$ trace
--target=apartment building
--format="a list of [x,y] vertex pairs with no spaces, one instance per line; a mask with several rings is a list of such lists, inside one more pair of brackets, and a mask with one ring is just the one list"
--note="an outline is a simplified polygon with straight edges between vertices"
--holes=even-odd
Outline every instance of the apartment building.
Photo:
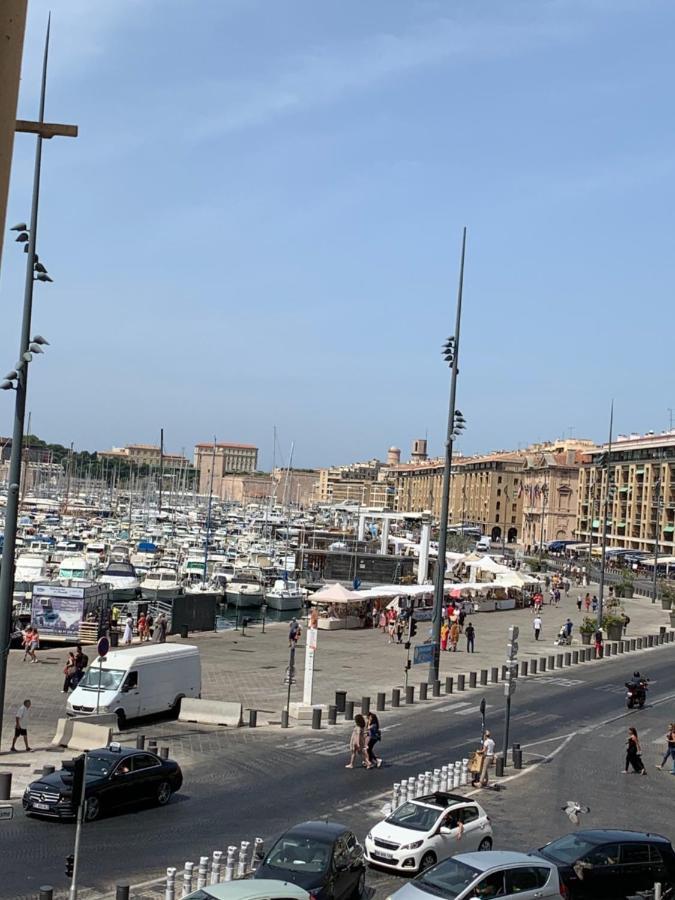
[[[157,445],[143,444],[132,444],[124,447],[103,451],[97,451],[97,456],[103,459],[124,461],[136,466],[159,467],[162,456],[161,448]],[[184,455],[163,453],[163,463],[164,470],[181,469],[190,464],[188,460]]]
[[199,474],[199,492],[203,494],[208,493],[211,485],[211,471],[213,467],[213,491],[216,496],[222,496],[222,481],[225,475],[233,474],[254,473],[257,468],[258,450],[255,446],[248,444],[221,442],[206,442],[196,444],[194,450],[194,465]]
[[675,430],[659,434],[649,433],[643,436],[635,434],[617,436],[607,460],[608,446],[604,446],[586,455],[579,471],[576,538],[599,547],[602,537],[602,511],[609,492],[609,501],[607,519],[607,546],[652,552],[657,548],[660,553],[675,555]]
[[482,534],[489,536],[495,542],[516,543],[520,538],[522,511],[522,493],[521,486],[524,458],[520,452],[500,452],[483,456],[465,457],[453,464],[450,501],[450,522],[464,522],[480,527]]

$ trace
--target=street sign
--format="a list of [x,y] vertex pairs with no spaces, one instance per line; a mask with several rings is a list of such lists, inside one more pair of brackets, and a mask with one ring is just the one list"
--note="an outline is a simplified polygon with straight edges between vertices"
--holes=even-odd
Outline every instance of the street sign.
[[100,659],[106,656],[109,650],[110,646],[109,640],[106,636],[102,636],[99,640],[97,644],[97,652]]
[[507,644],[507,657],[511,658],[515,658],[518,654],[519,646],[518,642],[514,640],[513,642]]
[[511,679],[504,682],[504,694],[507,698],[511,696],[515,693],[516,687],[516,681]]
[[11,820],[13,817],[13,813],[14,811],[12,806],[0,806],[0,820]]
[[416,664],[431,663],[433,656],[433,644],[419,644],[414,646],[413,664],[418,665]]

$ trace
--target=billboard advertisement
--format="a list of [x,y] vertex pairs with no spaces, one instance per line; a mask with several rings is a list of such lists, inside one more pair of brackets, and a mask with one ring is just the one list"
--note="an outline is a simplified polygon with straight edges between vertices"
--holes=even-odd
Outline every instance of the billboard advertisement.
[[52,636],[70,639],[77,641],[83,613],[83,598],[62,596],[58,593],[47,594],[43,593],[36,595],[34,592],[32,600],[32,623],[36,625],[41,636],[46,638]]

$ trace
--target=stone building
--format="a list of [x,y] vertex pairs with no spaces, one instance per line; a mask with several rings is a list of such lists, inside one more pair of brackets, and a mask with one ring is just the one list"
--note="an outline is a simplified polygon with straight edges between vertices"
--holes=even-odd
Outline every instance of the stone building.
[[213,442],[196,444],[194,450],[194,465],[199,474],[199,494],[205,494],[209,492],[211,481],[211,470],[213,464],[213,487],[214,495],[221,496],[222,479],[227,475],[234,474],[253,474],[257,468],[258,449],[254,445],[236,443],[218,442],[214,446]]
[[[114,447],[110,450],[104,451],[97,451],[97,457],[113,461],[118,460],[126,462],[136,466],[146,466],[152,468],[159,468],[162,455],[160,446],[147,444],[133,444],[118,448]],[[181,469],[190,464],[187,458],[179,454],[171,454],[164,452],[163,457],[164,470]]]

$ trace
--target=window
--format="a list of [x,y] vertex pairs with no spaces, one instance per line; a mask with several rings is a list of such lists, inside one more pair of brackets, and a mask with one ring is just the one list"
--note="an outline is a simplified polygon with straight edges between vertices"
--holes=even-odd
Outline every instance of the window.
[[649,864],[649,845],[645,843],[632,843],[630,844],[623,844],[621,848],[621,862],[624,864]]
[[616,865],[619,860],[619,848],[617,844],[610,844],[597,847],[590,851],[585,857],[583,862],[593,866],[601,866]]
[[498,897],[504,896],[505,892],[504,887],[504,872],[494,872],[485,877],[477,884],[473,890],[474,896],[483,899]]
[[499,487],[497,490],[497,496],[501,496],[501,490]]
[[549,877],[550,870],[546,868],[533,866],[513,869],[506,872],[506,888],[508,894],[517,894],[526,891],[537,890],[545,885]]
[[496,501],[496,509],[499,510],[500,508],[500,501]]
[[138,771],[158,765],[157,760],[149,754],[137,754],[132,759],[132,771]]
[[458,810],[458,814],[461,820],[465,825],[469,823],[478,819],[479,815],[477,807],[473,806],[467,806],[462,809]]
[[124,683],[123,690],[127,690],[134,689],[138,687],[138,672],[134,671],[128,673]]
[[502,482],[502,476],[500,476],[502,475],[498,476],[498,483],[501,484]]

